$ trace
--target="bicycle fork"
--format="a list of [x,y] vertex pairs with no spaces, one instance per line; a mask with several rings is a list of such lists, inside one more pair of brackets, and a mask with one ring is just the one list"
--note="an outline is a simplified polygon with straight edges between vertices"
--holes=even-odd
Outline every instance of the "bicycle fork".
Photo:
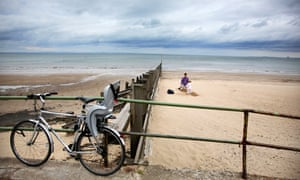
[[[44,124],[39,121],[41,120],[37,120],[29,119],[29,121],[30,121],[34,124],[32,137],[29,140],[26,144],[29,146],[34,144],[39,135],[40,131],[45,131],[47,138],[49,138],[50,143],[49,145],[51,148],[51,154],[54,150],[54,143],[51,135],[48,129]],[[24,136],[24,134],[22,131],[22,135]]]
[[[26,144],[29,146],[34,144],[39,134],[39,127],[38,129],[39,124],[38,121],[34,126],[32,137],[30,139]],[[24,136],[24,135],[22,132],[23,136]]]

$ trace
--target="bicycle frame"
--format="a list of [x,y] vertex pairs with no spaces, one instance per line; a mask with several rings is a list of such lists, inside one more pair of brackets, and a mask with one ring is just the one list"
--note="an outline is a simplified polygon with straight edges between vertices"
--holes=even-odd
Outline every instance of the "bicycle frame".
[[[49,136],[51,144],[51,152],[53,152],[54,148],[54,143],[51,133],[55,136],[58,141],[62,144],[69,154],[77,154],[77,152],[75,152],[72,150],[70,148],[54,129],[50,126],[46,120],[42,115],[43,114],[49,114],[58,116],[71,117],[78,119],[80,121],[83,121],[82,117],[83,118],[84,116],[79,115],[75,115],[66,113],[52,112],[53,111],[40,110],[39,117],[38,115],[38,120],[31,120],[38,124],[42,126],[46,131]],[[74,137],[73,143],[75,143],[76,142],[80,132],[82,131],[80,129],[76,131],[76,135]],[[83,122],[79,122],[81,123]]]
[[[74,135],[73,145],[75,145],[80,134],[81,133],[83,132],[85,127],[84,126],[86,125],[84,121],[85,116],[83,115],[75,115],[66,113],[52,112],[53,111],[40,110],[40,112],[38,118],[40,120],[30,120],[37,124],[36,127],[38,124],[42,126],[42,128],[46,130],[48,137],[49,135],[51,146],[51,152],[55,151],[54,150],[54,143],[51,133],[55,136],[58,141],[62,144],[69,154],[74,155],[81,154],[86,153],[84,154],[97,153],[94,151],[88,151],[82,152],[78,151],[74,151],[71,149],[70,148],[54,129],[50,126],[46,120],[42,115],[43,114],[48,114],[67,117],[72,117],[77,119],[82,122],[80,122],[80,127],[76,132],[75,137]],[[123,139],[121,137],[119,133],[115,130],[107,126],[104,126],[107,128],[111,130],[119,136],[123,145],[125,145],[125,143]],[[93,136],[91,137],[95,139],[95,140],[97,143],[97,139]],[[30,139],[34,139],[35,133],[32,138]],[[96,145],[95,148],[96,149],[97,149]],[[36,129],[35,132],[37,132]]]
[[[69,154],[74,155],[84,153],[75,151],[67,145],[64,141],[55,130],[51,127],[43,116],[43,114],[47,114],[66,117],[71,117],[76,118],[79,122],[79,128],[76,132],[73,142],[73,146],[76,145],[79,135],[84,132],[85,128],[88,128],[93,138],[98,145],[99,143],[96,137],[97,135],[97,130],[93,129],[93,127],[88,127],[92,125],[96,126],[95,121],[91,125],[91,121],[89,121],[92,117],[91,113],[98,111],[104,112],[108,111],[108,112],[112,111],[113,105],[113,99],[117,97],[117,95],[114,89],[119,89],[120,82],[118,81],[106,87],[104,91],[107,97],[103,103],[101,103],[101,106],[97,105],[93,105],[90,109],[87,114],[74,115],[74,114],[56,112],[44,110],[45,102],[44,97],[53,94],[57,94],[56,92],[43,94],[29,95],[31,98],[38,97],[38,98],[34,98],[34,108],[37,112],[37,99],[41,100],[42,106],[39,111],[38,120],[31,119],[36,125],[34,132],[31,139],[28,143],[29,144],[33,143],[36,137],[38,132],[36,128],[39,124],[45,130],[47,134],[50,139],[51,153],[54,149],[54,144],[51,132],[61,144],[62,144]],[[122,145],[125,146],[125,143],[123,139],[117,131],[103,124],[103,127],[110,129],[114,133],[118,136],[121,141]],[[105,113],[104,119],[111,117],[111,113]],[[88,101],[84,101],[83,110],[88,103]],[[93,152],[83,152],[85,153],[91,153]],[[97,149],[97,147],[94,148]]]

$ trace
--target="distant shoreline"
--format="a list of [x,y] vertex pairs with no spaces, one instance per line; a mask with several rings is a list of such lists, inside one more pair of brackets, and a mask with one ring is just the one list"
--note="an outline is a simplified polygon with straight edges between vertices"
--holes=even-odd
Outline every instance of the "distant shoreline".
[[[0,74],[0,89],[15,89],[19,88],[28,87],[26,88],[44,87],[52,85],[61,86],[70,86],[75,85],[81,83],[92,81],[96,79],[105,79],[109,77],[118,77],[122,76],[127,77],[135,77],[135,75],[130,75],[93,73],[83,73],[80,72],[76,73],[64,73],[42,74],[12,74]],[[217,72],[204,72],[184,71],[166,70],[162,70],[163,78],[174,78],[175,75],[179,79],[183,74],[184,72],[188,72],[191,79],[204,80],[224,80],[255,81],[261,81],[284,82],[300,82],[300,75],[274,74],[250,73]],[[136,76],[141,75],[142,74],[136,74]]]
[[293,75],[300,75],[300,58],[274,57],[257,57],[223,56],[191,55],[172,55],[166,54],[162,55],[156,54],[142,54],[120,53],[51,53],[27,53],[25,54],[11,53],[9,54],[0,54],[0,74],[31,74],[84,73],[90,73],[97,74],[101,73],[106,74],[127,74],[129,75],[142,73],[154,68],[162,62],[164,72],[165,71],[179,71],[202,72],[217,72],[240,73],[282,74]]

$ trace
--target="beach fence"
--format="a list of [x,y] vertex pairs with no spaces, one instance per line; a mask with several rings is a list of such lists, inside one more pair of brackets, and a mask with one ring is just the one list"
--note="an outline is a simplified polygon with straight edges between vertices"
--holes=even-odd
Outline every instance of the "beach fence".
[[[132,99],[153,100],[157,87],[162,68],[162,63],[155,68],[155,70],[149,71],[136,78],[136,80],[132,79],[131,88],[132,86],[132,93],[131,95]],[[151,105],[144,103],[131,103],[130,112],[130,126],[131,132],[141,132],[145,133],[147,129],[150,111],[151,111]],[[135,162],[137,162],[140,156],[140,154],[143,148],[144,142],[144,136],[140,136],[132,134],[130,138],[131,144],[130,142],[131,148],[131,158],[135,158]]]
[[[130,86],[127,84],[123,93],[131,94],[131,98],[119,98],[118,101],[126,103],[130,103],[130,105],[125,105],[119,114],[125,114],[130,112],[130,115],[126,116],[124,125],[118,128],[120,133],[124,135],[129,135],[131,140],[131,157],[134,158],[134,162],[138,163],[140,158],[144,158],[142,154],[144,142],[144,137],[160,138],[175,139],[195,141],[201,141],[215,143],[221,143],[238,145],[242,145],[242,177],[247,179],[247,146],[255,146],[289,151],[300,152],[300,147],[293,147],[270,144],[259,142],[249,141],[247,137],[248,133],[248,127],[250,114],[258,114],[286,118],[296,120],[300,120],[300,117],[291,115],[248,109],[243,109],[223,107],[205,106],[201,105],[187,104],[153,101],[153,97],[155,93],[161,72],[161,63],[155,70],[147,72],[133,80]],[[186,108],[205,109],[215,111],[229,111],[243,114],[243,132],[241,140],[214,139],[210,138],[194,137],[163,134],[155,134],[147,133],[147,128],[150,111],[152,105],[162,106],[166,106]],[[76,96],[51,96],[45,98],[49,100],[76,100]],[[26,100],[27,96],[0,96],[0,100]],[[11,130],[13,127],[0,127],[0,131],[4,131]],[[69,132],[74,130],[72,129],[57,129],[57,131],[64,132]],[[126,131],[128,123],[130,126],[130,132]],[[103,101],[103,97],[93,97]]]

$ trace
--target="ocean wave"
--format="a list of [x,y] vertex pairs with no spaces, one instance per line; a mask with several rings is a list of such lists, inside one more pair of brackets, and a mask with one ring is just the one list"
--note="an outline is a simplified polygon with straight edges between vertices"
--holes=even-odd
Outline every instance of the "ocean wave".
[[0,88],[0,92],[5,92],[10,90],[21,89],[25,89],[27,91],[30,89],[38,88],[43,87],[48,87],[52,85],[50,84],[46,84],[44,85],[1,85]]

